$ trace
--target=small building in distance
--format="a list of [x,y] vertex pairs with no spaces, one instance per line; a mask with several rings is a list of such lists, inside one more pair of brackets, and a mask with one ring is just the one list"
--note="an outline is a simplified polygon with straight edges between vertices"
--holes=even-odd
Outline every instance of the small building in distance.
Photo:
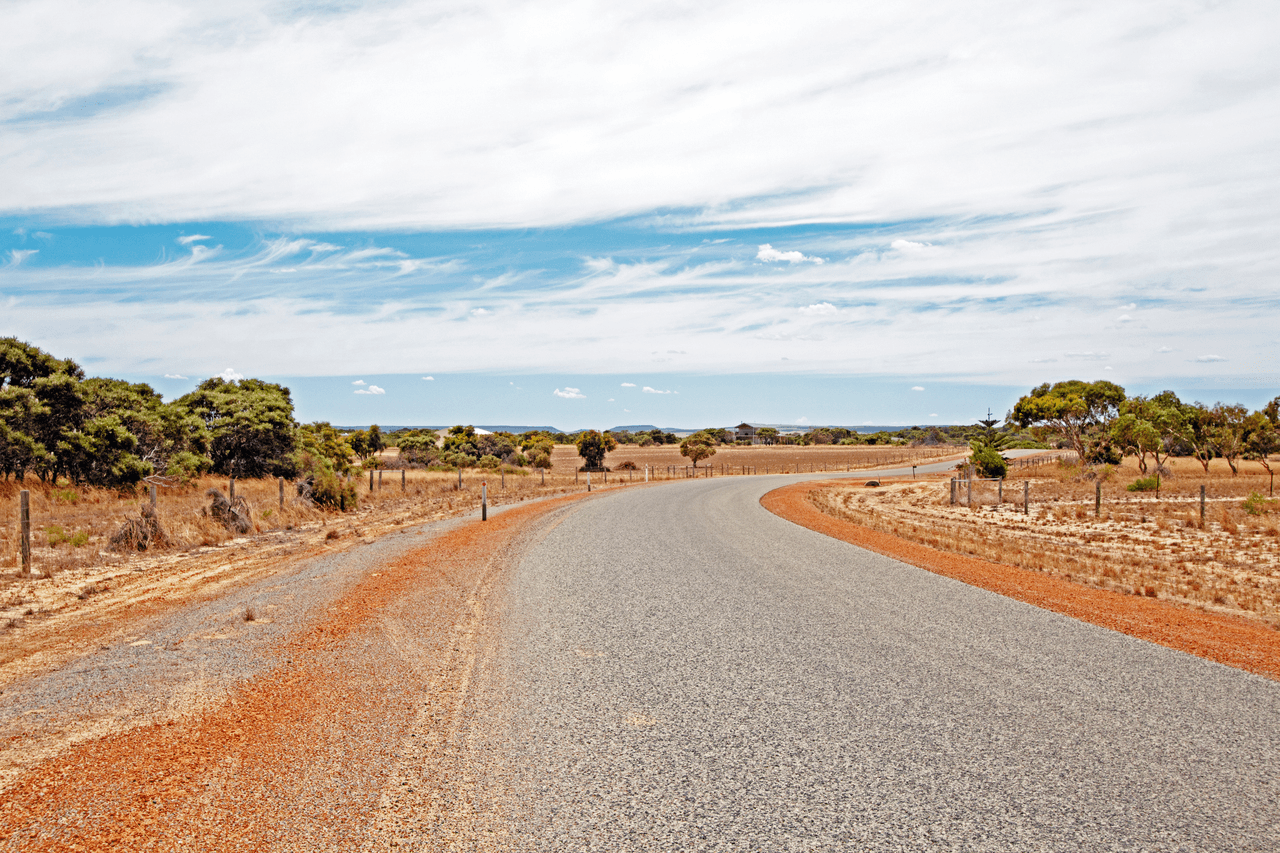
[[758,442],[757,428],[748,423],[743,422],[734,428],[734,440],[737,441],[745,440],[754,445]]

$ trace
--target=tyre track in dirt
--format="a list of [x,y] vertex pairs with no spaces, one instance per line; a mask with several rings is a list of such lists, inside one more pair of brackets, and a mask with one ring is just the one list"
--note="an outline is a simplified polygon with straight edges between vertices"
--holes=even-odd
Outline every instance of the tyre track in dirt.
[[[511,563],[540,529],[586,494],[511,507],[484,522],[466,522],[389,562],[368,561],[349,585],[301,628],[281,636],[264,651],[261,672],[229,688],[224,697],[176,716],[77,744],[23,773],[7,787],[0,809],[0,844],[10,850],[312,850],[392,849],[406,843],[431,849],[483,847],[485,811],[468,783],[487,772],[471,765],[466,734],[473,718],[472,678],[489,656],[491,609]],[[501,794],[490,787],[484,795],[492,801]]]

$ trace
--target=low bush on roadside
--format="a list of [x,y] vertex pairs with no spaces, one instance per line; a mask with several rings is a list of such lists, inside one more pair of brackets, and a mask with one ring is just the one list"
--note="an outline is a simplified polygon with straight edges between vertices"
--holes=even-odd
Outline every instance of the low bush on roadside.
[[1250,493],[1243,503],[1243,508],[1246,513],[1250,515],[1255,516],[1266,514],[1275,511],[1280,504],[1280,500],[1266,498],[1259,492],[1254,492]]
[[1131,492],[1154,491],[1158,489],[1159,485],[1159,481],[1157,476],[1149,476],[1151,477],[1139,478],[1127,486],[1127,490]]

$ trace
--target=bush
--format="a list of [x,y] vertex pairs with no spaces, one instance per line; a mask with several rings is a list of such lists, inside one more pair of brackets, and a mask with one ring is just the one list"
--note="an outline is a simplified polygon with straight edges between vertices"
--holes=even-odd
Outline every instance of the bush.
[[1260,493],[1255,491],[1250,493],[1243,503],[1243,508],[1247,514],[1255,516],[1266,514],[1275,510],[1280,501],[1266,498]]
[[212,468],[212,461],[207,457],[196,454],[189,451],[180,451],[171,456],[165,472],[166,476],[177,478],[183,483],[188,483]]
[[306,487],[299,487],[299,492],[318,505],[345,511],[355,510],[358,506],[358,494],[355,484],[347,481],[338,475],[329,459],[307,451],[300,451],[296,456],[296,465]]
[[552,463],[550,455],[545,453],[533,453],[530,457],[529,463],[532,467],[542,469],[551,469]]
[[1126,487],[1128,491],[1135,492],[1150,491],[1154,491],[1158,489],[1159,482],[1158,477],[1153,475],[1149,477],[1137,479]]
[[973,452],[969,461],[976,469],[979,476],[986,478],[1002,478],[1007,475],[1008,467],[1007,461],[996,449],[989,447],[981,447]]
[[496,456],[490,455],[484,455],[479,460],[477,464],[479,468],[490,469],[496,469],[500,466],[501,462]]
[[627,460],[615,466],[615,470],[624,470],[633,471],[638,470],[638,466],[632,460]]

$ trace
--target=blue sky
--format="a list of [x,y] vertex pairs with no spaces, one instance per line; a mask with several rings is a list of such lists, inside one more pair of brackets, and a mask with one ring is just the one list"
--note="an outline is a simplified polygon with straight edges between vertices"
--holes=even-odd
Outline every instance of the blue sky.
[[123,0],[106,8],[43,0],[10,4],[14,41],[0,61],[0,331],[80,361],[90,373],[146,381],[171,396],[223,371],[289,383],[302,418],[348,423],[545,422],[568,428],[636,423],[688,426],[737,421],[867,423],[968,422],[1046,380],[1109,378],[1132,390],[1260,404],[1280,392],[1280,266],[1275,239],[1280,214],[1280,10],[1253,3],[941,4],[794,3],[783,17],[767,4],[553,3],[190,4]]

